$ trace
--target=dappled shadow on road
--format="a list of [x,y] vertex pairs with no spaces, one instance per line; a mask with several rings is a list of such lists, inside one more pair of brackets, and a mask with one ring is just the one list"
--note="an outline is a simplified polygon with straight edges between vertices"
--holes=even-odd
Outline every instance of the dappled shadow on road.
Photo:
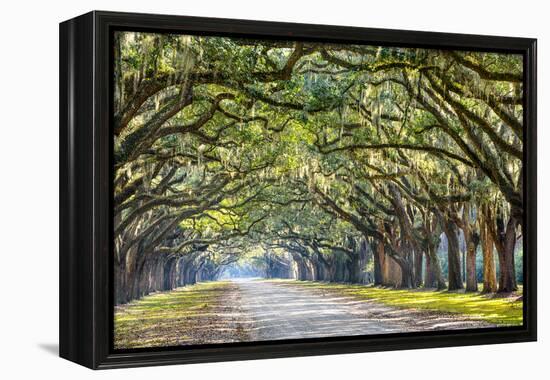
[[124,305],[120,305],[115,308],[115,348],[119,349],[207,344],[239,342],[248,340],[245,327],[246,323],[246,316],[241,316],[239,294],[237,286],[227,282],[212,282],[183,287],[173,291],[156,293]]
[[437,313],[416,312],[409,310],[398,309],[368,301],[321,291],[297,288],[292,286],[268,282],[247,281],[237,282],[243,302],[242,307],[253,322],[247,334],[254,340],[266,340],[289,339],[336,336],[362,335],[446,329],[459,329],[491,326],[489,324],[460,318],[455,315],[444,315]]
[[493,326],[487,323],[467,319],[461,315],[396,308],[373,301],[322,289],[308,288],[289,282],[247,280],[239,281],[203,283],[169,292],[158,293],[116,308],[115,348],[159,347],[273,340],[380,334],[420,331],[460,329]]

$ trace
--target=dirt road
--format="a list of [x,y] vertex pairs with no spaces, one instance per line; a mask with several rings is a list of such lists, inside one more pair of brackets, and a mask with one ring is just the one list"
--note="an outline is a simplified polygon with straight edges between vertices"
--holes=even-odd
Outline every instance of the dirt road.
[[288,339],[334,336],[380,334],[401,332],[488,327],[493,325],[482,322],[465,319],[455,315],[443,315],[439,313],[414,311],[394,308],[377,303],[339,295],[335,293],[306,289],[286,283],[248,280],[233,280],[239,293],[241,316],[245,316],[246,326],[242,326],[250,340],[265,340]]

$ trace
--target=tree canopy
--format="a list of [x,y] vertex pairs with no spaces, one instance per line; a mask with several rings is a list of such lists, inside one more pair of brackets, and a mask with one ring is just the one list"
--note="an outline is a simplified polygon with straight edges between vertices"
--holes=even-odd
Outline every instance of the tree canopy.
[[[140,297],[148,292],[217,277],[225,266],[243,259],[261,261],[266,276],[358,282],[409,287],[463,288],[462,269],[467,268],[466,289],[477,290],[476,253],[479,247],[483,253],[484,291],[512,291],[517,289],[514,252],[521,231],[522,215],[523,66],[522,55],[395,47],[127,32],[116,32],[114,50],[114,145],[115,283],[117,303]],[[437,251],[443,238],[447,246],[447,276],[443,274]],[[467,263],[460,262],[460,241],[464,241]],[[494,248],[498,255],[498,279],[493,257]]]

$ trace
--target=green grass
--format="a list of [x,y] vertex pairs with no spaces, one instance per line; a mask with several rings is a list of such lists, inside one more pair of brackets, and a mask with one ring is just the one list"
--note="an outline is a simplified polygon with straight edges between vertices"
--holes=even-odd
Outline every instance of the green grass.
[[336,291],[341,294],[370,300],[397,307],[460,314],[476,320],[481,320],[503,326],[512,326],[523,325],[523,302],[517,299],[520,292],[511,297],[501,297],[476,293],[451,292],[447,291],[436,291],[425,289],[408,290],[384,288],[371,286],[301,281],[284,281],[286,282],[309,288],[332,291]]
[[205,282],[194,285],[183,287],[170,292],[155,293],[124,305],[115,307],[114,330],[114,342],[115,348],[128,348],[162,346],[179,345],[188,343],[191,334],[200,333],[200,326],[195,326],[206,318],[216,318],[216,306],[223,302],[223,295],[228,283],[224,282]]

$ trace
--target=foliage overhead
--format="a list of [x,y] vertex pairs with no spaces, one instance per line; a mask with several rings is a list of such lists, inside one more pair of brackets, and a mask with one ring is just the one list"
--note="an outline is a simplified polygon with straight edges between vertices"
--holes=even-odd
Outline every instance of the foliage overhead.
[[522,55],[373,46],[126,32],[115,33],[114,155],[115,159],[115,250],[117,263],[132,261],[129,257],[159,255],[170,257],[197,254],[219,265],[234,261],[260,245],[266,251],[348,259],[361,239],[384,245],[386,254],[402,266],[409,260],[408,251],[427,251],[445,231],[445,221],[455,222],[462,228],[466,219],[479,228],[485,208],[496,210],[489,219],[495,238],[502,229],[498,221],[513,218],[520,227],[523,212],[522,183],[523,98]]

